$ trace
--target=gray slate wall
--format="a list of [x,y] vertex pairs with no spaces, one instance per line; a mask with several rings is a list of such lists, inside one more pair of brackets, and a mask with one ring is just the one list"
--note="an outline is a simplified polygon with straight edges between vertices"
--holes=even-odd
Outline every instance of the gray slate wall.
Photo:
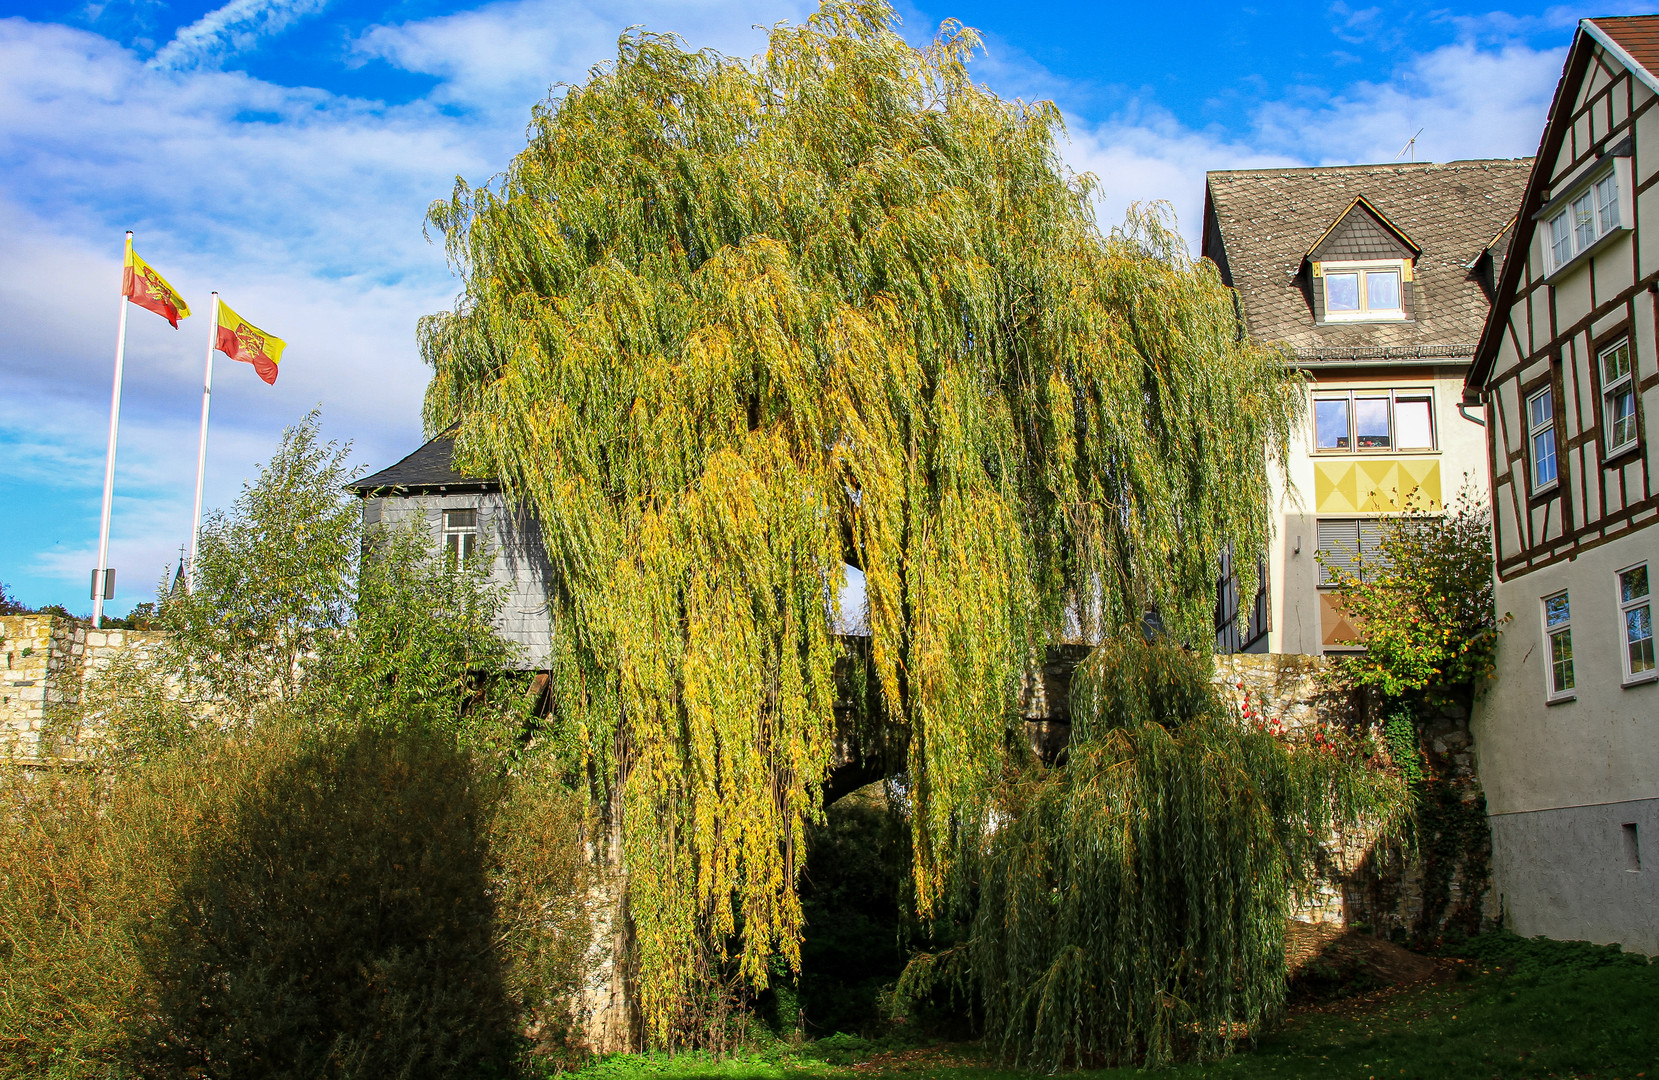
[[552,574],[539,531],[523,512],[513,509],[499,492],[388,496],[366,497],[363,509],[365,529],[378,524],[404,528],[411,519],[422,519],[435,547],[442,543],[444,510],[477,509],[482,550],[492,558],[491,579],[508,587],[507,599],[496,621],[500,635],[522,647],[519,665],[523,670],[540,670],[549,667],[552,641],[552,625],[546,597],[546,583]]

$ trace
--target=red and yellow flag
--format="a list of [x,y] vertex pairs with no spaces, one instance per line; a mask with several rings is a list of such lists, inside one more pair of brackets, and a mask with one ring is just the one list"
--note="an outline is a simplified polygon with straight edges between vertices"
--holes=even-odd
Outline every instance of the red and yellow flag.
[[126,239],[123,279],[123,294],[131,302],[166,318],[176,330],[179,320],[189,316],[190,308],[177,291],[148,264],[133,251],[131,236]]
[[269,334],[246,322],[220,299],[217,310],[216,348],[234,360],[252,364],[260,378],[269,384],[274,384],[277,378],[280,360],[286,342]]

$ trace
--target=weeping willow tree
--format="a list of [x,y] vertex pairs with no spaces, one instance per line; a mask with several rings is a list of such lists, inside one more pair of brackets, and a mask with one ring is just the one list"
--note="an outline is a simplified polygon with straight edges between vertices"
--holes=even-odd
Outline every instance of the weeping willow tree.
[[976,813],[964,813],[957,874],[968,929],[964,944],[914,959],[900,982],[901,998],[946,984],[978,1005],[988,1035],[1007,1058],[1040,1069],[1108,1064],[1161,1066],[1181,1059],[1222,1057],[1241,1038],[1257,1036],[1282,1010],[1285,988],[1285,926],[1293,903],[1312,881],[1322,845],[1335,829],[1358,824],[1386,835],[1398,835],[1408,801],[1400,773],[1378,767],[1381,748],[1375,737],[1319,728],[1285,739],[1229,713],[1213,685],[1210,658],[1179,649],[1120,639],[1097,648],[1075,674],[1073,732],[1064,769],[1024,769],[993,791]]
[[885,1],[832,0],[804,24],[772,27],[766,53],[746,60],[687,50],[676,37],[640,31],[622,37],[617,58],[536,109],[527,146],[488,187],[458,186],[429,213],[465,286],[456,308],[422,321],[421,350],[434,371],[424,411],[429,431],[454,429],[460,467],[497,477],[539,517],[554,567],[556,709],[608,805],[619,806],[642,1011],[653,1040],[671,1041],[694,1024],[699,988],[717,967],[764,987],[771,955],[797,965],[802,916],[794,880],[833,750],[834,609],[850,564],[864,573],[872,663],[888,718],[906,730],[918,905],[932,911],[949,877],[958,818],[1002,773],[1026,660],[1063,631],[1093,637],[1156,609],[1177,639],[1210,641],[1215,573],[1225,549],[1250,568],[1269,537],[1267,458],[1284,447],[1301,396],[1279,359],[1243,341],[1231,297],[1210,264],[1192,260],[1162,212],[1141,212],[1107,235],[1092,217],[1093,181],[1062,166],[1056,107],[1002,100],[967,76],[976,35],[948,22],[928,49],[905,44]]

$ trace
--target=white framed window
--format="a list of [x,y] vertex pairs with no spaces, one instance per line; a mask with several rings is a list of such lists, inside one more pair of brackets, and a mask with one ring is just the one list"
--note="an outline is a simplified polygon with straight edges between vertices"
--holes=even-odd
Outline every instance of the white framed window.
[[1546,647],[1547,672],[1547,695],[1550,700],[1564,700],[1575,696],[1575,682],[1569,595],[1566,590],[1542,599],[1542,610]]
[[1532,491],[1540,491],[1556,484],[1558,478],[1553,393],[1552,389],[1546,388],[1527,398],[1527,410],[1530,460],[1532,471]]
[[444,510],[443,515],[443,539],[444,551],[447,556],[464,561],[476,553],[478,541],[478,518],[476,508]]
[[1644,563],[1618,572],[1619,606],[1624,678],[1627,683],[1650,680],[1659,676],[1656,665],[1650,582],[1648,565]]
[[1408,260],[1385,260],[1370,262],[1323,262],[1315,265],[1322,286],[1326,321],[1402,320],[1406,317],[1403,304],[1404,288],[1412,279]]
[[1432,451],[1435,447],[1435,429],[1432,391],[1424,388],[1408,390],[1359,390],[1341,393],[1316,393],[1314,398],[1315,450],[1320,453],[1381,452],[1393,451],[1414,452]]
[[1637,440],[1635,383],[1633,375],[1630,342],[1628,336],[1598,353],[1602,379],[1603,415],[1607,456],[1611,456],[1634,446]]
[[1626,215],[1622,206],[1624,190],[1628,187],[1626,158],[1619,158],[1545,219],[1544,237],[1550,274],[1562,269],[1610,233],[1622,227]]

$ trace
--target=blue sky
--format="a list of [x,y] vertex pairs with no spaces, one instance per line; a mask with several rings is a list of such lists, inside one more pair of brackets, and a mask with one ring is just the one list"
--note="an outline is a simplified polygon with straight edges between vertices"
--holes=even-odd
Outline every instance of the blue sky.
[[[612,54],[617,34],[633,23],[678,32],[692,44],[748,56],[764,46],[756,25],[805,16],[810,6],[790,0],[498,0],[470,5],[427,0],[240,0],[170,4],[155,0],[0,1],[0,541],[0,577],[21,600],[88,610],[87,581],[95,556],[123,229],[137,230],[136,247],[203,313],[215,287],[245,317],[290,341],[278,385],[267,388],[248,367],[221,360],[216,374],[207,504],[224,505],[272,448],[282,427],[320,404],[327,433],[353,443],[360,463],[378,469],[418,445],[425,372],[415,350],[415,319],[452,303],[457,285],[421,228],[423,209],[461,177],[485,182],[521,147],[531,104]],[[1390,161],[1418,129],[1420,161],[1532,154],[1576,19],[1633,8],[1329,3],[998,3],[993,0],[908,0],[900,6],[905,34],[921,42],[948,16],[981,29],[988,47],[975,69],[1004,95],[1055,100],[1068,119],[1070,164],[1100,175],[1102,220],[1113,221],[1133,199],[1170,199],[1190,237],[1196,231],[1207,168]],[[188,535],[206,321],[201,313],[175,331],[150,313],[132,311],[111,558],[119,573],[115,613],[145,598]]]

